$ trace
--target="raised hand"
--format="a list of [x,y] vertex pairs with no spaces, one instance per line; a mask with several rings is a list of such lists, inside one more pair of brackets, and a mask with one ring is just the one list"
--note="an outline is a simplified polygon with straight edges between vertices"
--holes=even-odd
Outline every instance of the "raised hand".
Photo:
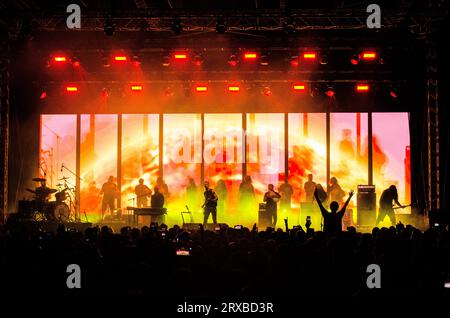
[[349,193],[349,195],[350,197],[354,195],[354,190],[351,190]]

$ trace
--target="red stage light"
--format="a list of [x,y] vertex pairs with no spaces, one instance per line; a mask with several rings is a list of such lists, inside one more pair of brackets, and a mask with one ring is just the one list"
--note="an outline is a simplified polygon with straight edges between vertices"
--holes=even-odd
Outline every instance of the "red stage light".
[[303,58],[306,59],[313,60],[311,59],[316,59],[316,53],[312,52],[306,52],[308,53],[303,53]]
[[238,86],[228,86],[228,91],[231,92],[238,92],[240,91],[240,87]]
[[46,98],[47,96],[47,95],[46,91],[43,91],[40,95],[40,99],[42,100]]
[[72,65],[75,67],[79,67],[80,66],[80,62],[78,61],[73,61]]
[[69,93],[74,93],[78,92],[78,87],[76,86],[66,86],[66,91]]
[[264,87],[263,92],[264,95],[266,96],[270,96],[272,95],[272,91],[271,91],[270,87]]
[[333,89],[329,88],[328,88],[325,93],[327,96],[331,98],[332,97],[334,97],[335,93],[335,91]]
[[54,62],[63,63],[61,62],[66,62],[67,60],[68,59],[64,56],[56,56],[53,58]]
[[254,52],[248,52],[244,54],[244,58],[247,60],[253,60],[257,58],[257,54]]
[[370,90],[370,86],[366,84],[359,84],[356,86],[356,90],[359,92],[368,92]]
[[187,59],[187,54],[176,53],[175,55],[174,53],[174,59],[180,60],[184,60]]
[[372,60],[376,59],[377,55],[376,52],[368,51],[364,51],[362,54],[362,58],[365,60]]
[[196,92],[206,92],[208,91],[208,87],[206,86],[196,86],[195,88]]
[[127,56],[119,55],[115,56],[114,55],[114,60],[117,62],[126,62],[127,60]]
[[131,90],[134,91],[141,91],[143,90],[143,86],[141,85],[131,85]]
[[306,88],[304,84],[293,84],[293,86],[292,86],[294,91],[305,91]]

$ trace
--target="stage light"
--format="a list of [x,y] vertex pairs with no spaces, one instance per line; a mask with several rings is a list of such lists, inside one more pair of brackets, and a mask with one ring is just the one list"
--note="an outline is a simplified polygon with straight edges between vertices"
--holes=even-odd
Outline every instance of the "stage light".
[[231,54],[228,60],[228,64],[233,67],[237,66],[237,65],[239,61],[237,55],[233,54]]
[[53,61],[57,63],[65,63],[67,60],[68,59],[64,56],[54,56]]
[[230,86],[228,86],[228,91],[231,92],[240,92],[240,86],[234,85]]
[[376,52],[370,51],[364,51],[362,54],[362,58],[365,60],[374,60],[378,57],[377,56]]
[[330,97],[331,98],[335,96],[335,91],[333,87],[332,86],[328,86],[325,91],[326,96]]
[[143,86],[142,85],[134,84],[136,85],[131,85],[131,90],[137,92],[141,91],[143,90]]
[[43,91],[42,91],[39,98],[42,100],[46,99],[47,98],[47,94],[45,90]]
[[316,53],[314,52],[307,52],[303,53],[303,58],[308,60],[312,60],[316,59]]
[[133,55],[131,59],[131,61],[132,65],[136,67],[141,65],[140,59],[138,55]]
[[115,57],[114,55],[114,60],[117,62],[126,62],[128,58],[126,57],[128,56],[120,55],[116,55]]
[[110,93],[110,89],[105,87],[106,88],[102,88],[102,92],[101,93],[102,97],[106,98],[109,97]]
[[193,60],[193,64],[198,67],[200,67],[203,63],[204,59],[203,59],[202,55],[199,54],[195,55],[195,56]]
[[183,53],[175,53],[174,55],[173,53],[173,58],[176,60],[186,60],[187,58],[187,54]]
[[263,54],[263,56],[262,54],[259,60],[260,62],[261,67],[262,66],[268,66],[269,64],[268,58],[267,54]]
[[321,56],[320,54],[320,59],[319,63],[322,65],[324,65],[328,64],[328,56],[324,54],[322,54]]
[[296,55],[294,55],[290,57],[290,63],[292,67],[298,67],[299,63],[298,56]]
[[103,67],[108,68],[106,67],[110,67],[110,58],[107,56],[102,56],[102,63]]
[[293,84],[292,87],[294,91],[302,92],[305,91],[306,87],[304,84],[300,84],[300,83],[298,84]]
[[283,31],[284,33],[288,35],[293,34],[295,33],[296,29],[294,20],[291,18],[290,18],[283,22],[283,27],[282,25]]
[[367,84],[357,84],[356,87],[356,91],[359,92],[368,92],[370,90],[370,86]]
[[219,18],[217,21],[216,26],[216,32],[220,34],[224,34],[227,30],[227,26],[226,22],[223,18]]
[[244,58],[247,60],[255,60],[257,57],[257,53],[253,52],[248,52],[244,53]]
[[359,54],[353,53],[352,55],[351,53],[350,60],[351,64],[353,65],[357,65],[359,63],[360,59],[360,58]]
[[173,34],[179,35],[182,31],[182,27],[180,19],[176,18],[172,23],[172,31],[175,33]]
[[104,26],[104,31],[105,35],[110,36],[114,35],[115,31],[115,26],[111,18],[107,18],[105,21]]
[[76,86],[66,86],[66,92],[71,93],[77,93],[78,91],[78,87]]
[[208,91],[208,87],[204,85],[197,85],[195,88],[196,92],[203,93]]
[[267,86],[263,88],[263,94],[266,96],[270,96],[272,95],[272,91],[271,91],[270,87]]
[[163,65],[165,67],[171,66],[170,65],[171,59],[169,55],[165,55],[163,58],[162,66]]
[[171,86],[167,86],[164,90],[164,96],[169,97],[173,96],[174,94],[174,93]]

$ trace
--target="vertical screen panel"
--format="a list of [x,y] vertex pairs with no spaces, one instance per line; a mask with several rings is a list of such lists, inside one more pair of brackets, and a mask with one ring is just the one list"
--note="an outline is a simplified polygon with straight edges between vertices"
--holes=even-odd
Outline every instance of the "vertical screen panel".
[[145,184],[151,188],[155,185],[158,176],[159,158],[159,115],[155,114],[123,114],[122,117],[122,181],[122,207],[133,205],[135,196],[134,189],[138,182],[139,178],[143,178]]
[[81,213],[94,214],[98,217],[101,211],[101,199],[98,194],[102,186],[107,180],[109,176],[113,176],[117,182],[117,143],[118,115],[81,115],[80,166],[81,174],[80,209]]
[[[191,210],[197,211],[200,204],[201,188],[200,190],[201,166],[201,162],[202,158],[201,153],[201,118],[200,114],[164,114],[163,133],[164,139],[163,174],[165,183],[168,185],[170,196],[168,199],[168,206],[170,211],[184,211],[186,203],[188,205],[187,189],[189,178],[193,179],[197,189],[191,194],[198,197]],[[176,215],[177,221],[180,215]]]
[[330,113],[330,176],[335,177],[342,188],[346,193],[351,189],[356,190],[358,184],[367,184],[368,180],[368,157],[367,150],[368,128],[368,117],[367,113]]
[[209,180],[212,184],[219,196],[218,211],[218,218],[219,222],[229,222],[234,223],[234,219],[233,215],[237,213],[238,197],[238,190],[242,178],[243,146],[242,127],[242,114],[204,114],[204,158],[205,180]]
[[288,164],[289,170],[289,182],[294,189],[293,206],[298,207],[300,202],[305,202],[306,198],[304,188],[304,184],[307,180],[308,174],[313,174],[313,182],[320,183],[326,190],[326,114],[322,113],[291,113],[288,115],[289,139]]
[[[262,202],[263,198],[263,194],[267,191],[268,184],[273,184],[277,190],[280,182],[284,180],[285,167],[284,160],[284,114],[277,113],[265,114],[256,113],[258,114],[247,114],[247,175],[251,177],[256,196],[256,202]],[[255,218],[256,214],[253,208],[257,211],[258,207],[257,204],[252,204],[252,211],[249,211],[251,217]]]
[[65,167],[74,172],[76,171],[76,115],[42,115],[41,118],[40,158],[39,165],[40,168],[39,175],[47,179],[47,186],[53,188],[57,188],[57,184],[63,183],[58,180],[63,177],[67,177],[68,186],[74,187],[76,179]]
[[[405,204],[409,204],[411,199],[410,191],[411,187],[410,156],[409,152],[410,146],[410,138],[408,113],[372,113],[373,123],[373,172],[374,182],[377,188],[377,198],[379,198],[383,189],[385,189],[391,185],[396,185],[398,191],[400,203]],[[396,211],[400,213],[402,212],[409,213],[410,208]],[[389,222],[386,217],[385,222]]]

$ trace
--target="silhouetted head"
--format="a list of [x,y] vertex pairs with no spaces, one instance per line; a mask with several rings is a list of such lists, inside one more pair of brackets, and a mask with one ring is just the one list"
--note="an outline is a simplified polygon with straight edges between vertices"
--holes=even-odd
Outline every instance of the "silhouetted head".
[[209,181],[205,181],[204,184],[205,189],[209,189]]
[[310,183],[313,179],[313,175],[312,174],[308,174],[308,181],[310,181]]
[[139,179],[139,183],[141,186],[144,182],[144,179],[142,178]]
[[389,188],[390,191],[394,193],[397,192],[397,189],[395,185],[391,185]]
[[269,184],[268,186],[268,190],[271,191],[275,190],[274,189],[274,185],[273,184]]
[[330,185],[334,185],[338,183],[336,178],[334,177],[333,176],[330,180]]
[[155,194],[158,193],[159,193],[159,187],[157,186],[154,187]]
[[332,213],[336,213],[339,207],[339,206],[338,202],[334,201],[333,200],[330,204],[330,208]]
[[114,177],[113,176],[109,176],[108,181],[109,182],[113,182],[114,181]]

